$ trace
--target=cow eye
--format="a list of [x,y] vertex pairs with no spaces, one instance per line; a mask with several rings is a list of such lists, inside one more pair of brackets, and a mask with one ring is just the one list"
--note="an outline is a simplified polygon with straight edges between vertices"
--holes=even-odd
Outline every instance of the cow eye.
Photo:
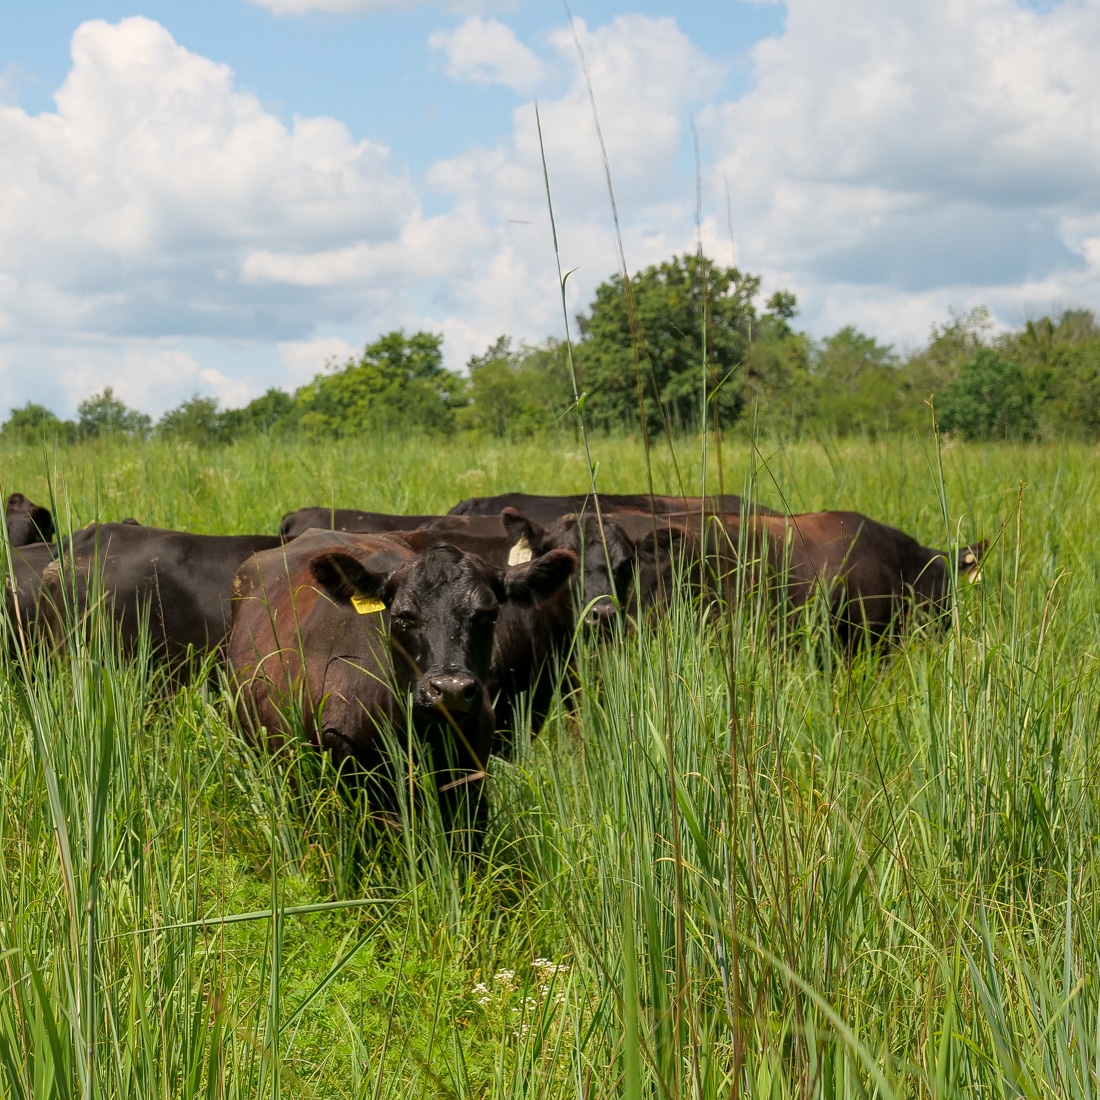
[[474,612],[473,617],[474,622],[480,625],[490,625],[496,622],[499,614],[499,609],[495,608],[489,609],[481,609]]
[[418,621],[418,617],[414,611],[406,609],[394,612],[391,617],[391,622],[403,628],[411,628],[415,626]]

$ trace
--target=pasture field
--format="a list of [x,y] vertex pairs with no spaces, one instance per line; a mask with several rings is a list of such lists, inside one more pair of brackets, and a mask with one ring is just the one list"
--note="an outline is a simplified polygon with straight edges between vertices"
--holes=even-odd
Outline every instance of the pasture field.
[[[491,826],[478,855],[450,850],[431,814],[409,810],[403,831],[379,831],[338,792],[319,757],[272,762],[241,742],[217,677],[171,691],[154,669],[115,656],[105,630],[72,641],[60,655],[0,656],[0,1097],[333,1098],[1094,1097],[1100,1089],[1100,779],[1097,774],[1100,715],[1100,484],[1095,447],[944,444],[889,438],[776,445],[729,442],[707,454],[706,490],[751,490],[764,503],[793,510],[856,508],[938,546],[982,536],[992,541],[980,585],[964,585],[947,629],[917,628],[894,654],[841,661],[816,633],[780,644],[752,601],[712,617],[691,606],[577,658],[578,697],[493,769]],[[212,532],[274,532],[282,512],[310,503],[426,513],[476,493],[584,490],[589,480],[580,444],[564,436],[530,444],[381,438],[316,445],[259,441],[207,452],[163,443],[98,443],[56,451],[9,449],[0,456],[0,487],[52,505],[61,528],[132,515],[148,524]],[[633,441],[593,440],[602,489],[645,490],[648,460]],[[698,493],[704,482],[698,441],[651,454],[654,489]]]

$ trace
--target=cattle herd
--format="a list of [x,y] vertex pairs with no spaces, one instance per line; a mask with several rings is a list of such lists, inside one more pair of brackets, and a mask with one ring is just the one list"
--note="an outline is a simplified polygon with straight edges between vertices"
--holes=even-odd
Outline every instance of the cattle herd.
[[463,791],[482,776],[490,752],[505,752],[518,719],[529,714],[536,728],[551,704],[558,674],[579,631],[612,637],[620,626],[666,612],[679,599],[703,600],[717,614],[733,600],[755,592],[787,620],[796,619],[820,593],[841,648],[887,644],[918,608],[935,617],[947,609],[953,572],[975,576],[984,543],[962,547],[956,555],[926,548],[899,530],[852,511],[785,515],[729,495],[702,498],[608,494],[553,497],[517,493],[461,501],[446,516],[405,516],[313,507],[286,514],[277,535],[203,535],[144,527],[134,520],[89,525],[56,542],[51,512],[17,493],[7,500],[5,635],[17,653],[41,644],[56,645],[105,610],[121,645],[133,653],[147,634],[153,653],[175,677],[186,676],[207,653],[223,655],[242,726],[254,739],[276,749],[300,734],[358,774],[382,774],[383,731],[411,731],[431,753],[440,791]]

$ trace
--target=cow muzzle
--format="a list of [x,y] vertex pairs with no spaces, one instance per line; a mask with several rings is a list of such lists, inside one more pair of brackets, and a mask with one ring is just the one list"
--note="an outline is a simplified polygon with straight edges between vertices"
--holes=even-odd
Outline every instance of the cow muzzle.
[[617,609],[613,600],[606,595],[595,600],[587,609],[585,615],[585,625],[587,629],[602,633],[609,630],[616,617]]
[[451,713],[471,713],[480,707],[483,692],[481,684],[472,676],[456,674],[439,674],[424,677],[418,688],[416,701],[419,705],[435,709],[443,709]]

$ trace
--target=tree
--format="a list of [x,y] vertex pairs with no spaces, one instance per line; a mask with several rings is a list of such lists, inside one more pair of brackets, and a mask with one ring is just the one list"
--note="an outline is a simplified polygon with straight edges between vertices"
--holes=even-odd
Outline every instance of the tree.
[[771,430],[798,433],[805,422],[815,417],[817,405],[817,387],[811,371],[813,346],[807,335],[792,330],[790,322],[797,313],[796,297],[790,292],[778,291],[767,300],[765,313],[754,326],[745,364],[744,401],[757,407],[764,421]]
[[288,431],[298,425],[298,405],[293,396],[282,390],[271,388],[242,408],[225,410],[221,415],[223,438],[233,440],[256,435]]
[[958,375],[963,364],[974,356],[978,350],[989,343],[992,326],[992,320],[986,307],[979,306],[964,314],[953,312],[951,320],[946,324],[932,328],[928,345],[910,357],[901,369],[905,385],[920,401],[926,401],[930,395],[941,393]]
[[104,391],[81,402],[78,406],[80,436],[87,438],[95,438],[105,435],[118,434],[135,438],[147,438],[152,424],[151,417],[137,410],[131,409],[115,396],[112,387],[106,387]]
[[995,350],[982,347],[961,367],[958,376],[942,393],[937,404],[941,427],[946,431],[958,431],[968,440],[1016,438],[1030,438],[1035,430],[1033,393],[1019,364],[1005,358]]
[[752,301],[759,290],[760,279],[718,266],[705,257],[688,254],[648,268],[626,281],[619,275],[600,285],[587,315],[577,317],[582,336],[576,355],[582,388],[587,392],[585,408],[594,424],[613,427],[639,423],[639,388],[642,413],[651,432],[667,424],[674,431],[696,429],[700,422],[702,383],[705,376],[709,398],[718,400],[727,420],[744,404],[744,364],[755,313]]
[[1049,316],[1027,322],[1023,331],[1004,338],[1002,353],[1019,362],[1027,377],[1034,397],[1036,418],[1042,425],[1043,435],[1092,435],[1100,431],[1100,332],[1093,313],[1087,310],[1071,310],[1063,313],[1056,319]]
[[454,409],[465,403],[465,380],[442,367],[442,336],[421,332],[408,336],[399,331],[388,334],[366,347],[361,356],[318,376],[295,394],[302,428],[314,434],[339,436],[356,433],[367,429],[387,428],[399,431],[417,429],[429,432],[446,432],[454,429]]
[[1049,360],[1042,411],[1046,435],[1100,435],[1100,338],[1092,341],[1056,347]]
[[9,417],[0,428],[0,436],[7,440],[29,443],[44,439],[56,442],[71,442],[76,436],[76,425],[71,421],[64,421],[59,418],[49,409],[39,404],[29,402],[24,406],[12,409]]
[[196,396],[164,414],[158,422],[156,429],[159,435],[176,438],[188,442],[206,445],[220,441],[223,434],[222,418],[218,411],[218,401],[214,398]]
[[815,351],[813,369],[818,388],[818,416],[828,428],[839,434],[847,434],[857,430],[886,430],[897,427],[908,402],[903,389],[897,358],[890,346],[879,344],[875,339],[860,332],[854,326],[846,326],[820,343]]
[[483,353],[468,360],[470,403],[459,410],[459,423],[486,434],[502,437],[523,436],[546,430],[560,423],[572,403],[573,394],[566,364],[564,344],[550,339],[540,347],[523,346],[513,351],[511,337],[502,336]]

